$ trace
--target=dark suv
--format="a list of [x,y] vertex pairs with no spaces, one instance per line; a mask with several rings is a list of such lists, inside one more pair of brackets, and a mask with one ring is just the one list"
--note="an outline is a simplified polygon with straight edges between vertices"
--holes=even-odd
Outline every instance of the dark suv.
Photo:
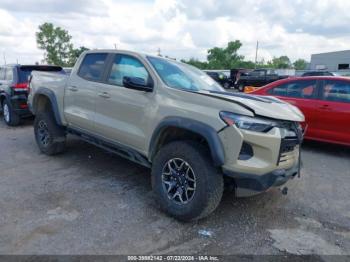
[[225,71],[214,71],[204,70],[204,72],[217,82],[223,87],[226,89],[229,89],[231,86],[231,82],[229,78],[224,72]]
[[13,65],[5,65],[0,67],[0,103],[4,121],[7,125],[14,126],[19,125],[21,118],[31,116],[30,112],[27,105],[28,85],[28,80],[30,75],[33,70],[40,71],[63,72],[62,68],[58,66],[27,65],[20,65],[17,64]]

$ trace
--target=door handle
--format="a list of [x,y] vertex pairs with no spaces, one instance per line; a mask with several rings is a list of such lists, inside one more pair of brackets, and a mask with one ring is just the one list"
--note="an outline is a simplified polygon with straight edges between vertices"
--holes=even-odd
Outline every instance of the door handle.
[[296,105],[297,103],[298,102],[286,100],[287,102],[293,105]]
[[101,92],[103,93],[99,93],[98,95],[103,98],[110,98],[110,94],[106,92]]
[[330,110],[330,109],[329,105],[325,104],[321,106],[318,108],[325,110]]
[[75,86],[69,86],[68,88],[69,90],[74,92],[78,91],[78,88]]

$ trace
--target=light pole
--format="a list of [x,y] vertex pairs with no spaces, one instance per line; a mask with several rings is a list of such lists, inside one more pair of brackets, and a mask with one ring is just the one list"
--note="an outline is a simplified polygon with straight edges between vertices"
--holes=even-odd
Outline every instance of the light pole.
[[258,54],[259,42],[257,41],[256,47],[255,62],[255,70],[257,67],[257,62]]

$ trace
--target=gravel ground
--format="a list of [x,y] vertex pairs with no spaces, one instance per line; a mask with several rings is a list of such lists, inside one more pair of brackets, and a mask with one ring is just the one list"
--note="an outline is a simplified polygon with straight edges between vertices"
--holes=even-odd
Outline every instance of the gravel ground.
[[149,170],[69,136],[67,152],[59,156],[49,157],[42,154],[38,150],[33,137],[32,121],[27,121],[22,127],[10,128],[0,122],[0,254],[213,254],[217,255],[230,254],[350,254],[350,152],[349,148],[306,141],[303,147],[303,176],[290,182],[288,195],[283,195],[275,189],[256,197],[245,199],[236,199],[232,193],[226,192],[219,207],[210,217],[195,223],[180,223],[159,211],[152,194]]

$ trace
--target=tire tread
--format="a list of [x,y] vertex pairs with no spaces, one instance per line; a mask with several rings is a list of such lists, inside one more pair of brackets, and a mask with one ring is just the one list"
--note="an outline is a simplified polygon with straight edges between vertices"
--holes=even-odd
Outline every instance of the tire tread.
[[[65,138],[65,132],[64,128],[58,125],[55,121],[53,113],[50,111],[46,111],[44,112],[39,112],[36,116],[34,122],[34,133],[38,146],[41,151],[42,152],[47,155],[55,155],[61,153],[65,150],[65,143],[66,145]],[[36,131],[36,127],[40,121],[41,120],[45,120],[47,124],[53,140],[52,144],[48,147],[46,148],[42,147],[38,141],[37,140]],[[55,141],[55,140],[59,140],[60,141]]]
[[157,177],[162,175],[157,173],[162,171],[162,165],[166,159],[168,154],[170,157],[173,152],[183,152],[184,155],[188,155],[190,159],[197,159],[197,161],[201,163],[200,167],[193,171],[198,174],[201,173],[204,184],[206,194],[199,199],[195,206],[193,206],[193,210],[180,214],[172,209],[171,204],[167,203],[163,200],[164,197],[157,195],[161,208],[170,215],[182,221],[190,221],[202,219],[214,211],[220,203],[224,186],[222,174],[220,173],[219,169],[214,166],[208,149],[204,146],[194,141],[187,140],[183,141],[176,141],[165,145],[157,153],[153,163],[152,172],[152,186],[158,195],[160,190],[158,187],[162,186],[157,184]]

